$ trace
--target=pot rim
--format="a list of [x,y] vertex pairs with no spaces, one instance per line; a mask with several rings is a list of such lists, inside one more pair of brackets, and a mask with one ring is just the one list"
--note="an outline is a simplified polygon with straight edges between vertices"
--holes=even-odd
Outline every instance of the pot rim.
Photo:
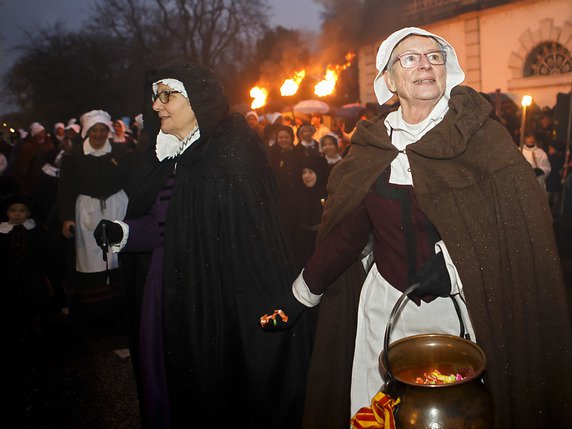
[[[448,340],[458,342],[470,347],[477,351],[483,361],[479,368],[475,369],[474,373],[464,379],[464,380],[452,383],[442,384],[422,384],[404,380],[392,371],[392,377],[399,382],[410,386],[424,388],[439,388],[460,386],[461,385],[466,384],[480,377],[486,369],[486,356],[483,349],[476,343],[461,337],[449,334],[439,333],[426,333],[424,334],[418,334],[401,338],[389,344],[389,351],[390,353],[392,348],[398,347],[403,344],[422,339],[433,338],[444,338]],[[384,355],[387,350],[383,350],[380,354],[378,359],[380,371],[382,372],[382,377],[386,380],[387,372],[384,362]],[[392,370],[396,367],[391,364]]]

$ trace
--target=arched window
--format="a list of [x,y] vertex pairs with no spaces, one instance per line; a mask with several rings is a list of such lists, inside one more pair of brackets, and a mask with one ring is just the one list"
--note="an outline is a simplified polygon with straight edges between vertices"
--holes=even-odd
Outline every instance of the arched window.
[[568,49],[556,42],[548,42],[542,43],[533,49],[528,56],[525,63],[523,73],[523,77],[540,76],[544,76],[568,73],[572,72],[572,57]]

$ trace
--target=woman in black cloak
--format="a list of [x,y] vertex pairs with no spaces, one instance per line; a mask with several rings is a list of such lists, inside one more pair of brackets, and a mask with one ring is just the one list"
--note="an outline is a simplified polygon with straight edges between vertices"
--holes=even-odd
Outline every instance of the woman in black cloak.
[[268,308],[286,294],[295,276],[279,222],[275,184],[262,141],[248,126],[241,114],[228,114],[228,104],[221,84],[210,70],[196,64],[178,64],[151,71],[147,76],[153,104],[146,109],[145,125],[150,137],[157,136],[146,154],[131,193],[127,217],[124,222],[102,221],[95,233],[96,239],[103,244],[103,229],[111,246],[124,252],[152,252],[140,312],[140,328],[135,360],[138,374],[144,427],[272,427],[295,428],[300,426],[307,365],[311,348],[310,323],[304,314],[292,330],[275,333],[262,331],[257,323],[262,309]]
[[293,241],[294,265],[298,272],[303,269],[314,250],[317,236],[323,212],[323,208],[327,198],[327,191],[326,186],[329,173],[329,167],[322,156],[311,156],[302,158],[298,168],[298,182],[294,200],[292,216],[295,227]]

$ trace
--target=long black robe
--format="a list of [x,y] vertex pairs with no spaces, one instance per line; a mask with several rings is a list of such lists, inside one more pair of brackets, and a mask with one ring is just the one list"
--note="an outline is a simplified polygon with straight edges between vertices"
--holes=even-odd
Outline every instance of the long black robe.
[[[274,427],[295,428],[300,425],[307,367],[311,344],[310,324],[305,314],[289,332],[269,333],[262,331],[258,324],[259,317],[278,303],[287,292],[295,275],[284,241],[278,216],[275,184],[261,139],[248,127],[242,115],[228,115],[226,100],[219,83],[209,71],[197,65],[179,65],[150,72],[148,76],[150,82],[167,77],[183,81],[199,124],[201,137],[175,160],[169,159],[159,162],[155,156],[153,143],[141,167],[141,175],[131,190],[128,217],[144,216],[171,172],[176,168],[175,184],[171,195],[164,236],[163,315],[163,332],[167,381],[173,424],[177,427]],[[151,135],[156,135],[157,117],[149,111],[144,120]]]

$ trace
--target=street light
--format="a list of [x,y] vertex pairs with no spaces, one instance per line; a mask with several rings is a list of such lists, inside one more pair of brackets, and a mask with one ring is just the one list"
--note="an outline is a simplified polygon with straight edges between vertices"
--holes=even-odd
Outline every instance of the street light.
[[525,124],[526,118],[526,112],[527,108],[531,105],[532,101],[532,97],[529,95],[524,95],[521,102],[522,108],[522,117],[521,121],[520,138],[520,142],[519,146],[522,152],[522,150],[524,142]]

